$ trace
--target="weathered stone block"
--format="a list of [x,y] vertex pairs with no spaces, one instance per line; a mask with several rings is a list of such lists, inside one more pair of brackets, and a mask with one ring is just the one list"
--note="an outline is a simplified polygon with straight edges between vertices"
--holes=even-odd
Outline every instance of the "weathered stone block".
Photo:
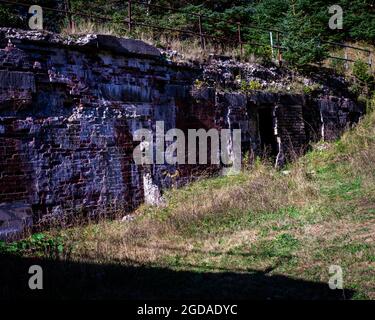
[[5,240],[14,239],[18,237],[23,233],[25,229],[31,227],[33,223],[31,206],[27,204],[20,202],[14,203],[0,203],[0,239]]

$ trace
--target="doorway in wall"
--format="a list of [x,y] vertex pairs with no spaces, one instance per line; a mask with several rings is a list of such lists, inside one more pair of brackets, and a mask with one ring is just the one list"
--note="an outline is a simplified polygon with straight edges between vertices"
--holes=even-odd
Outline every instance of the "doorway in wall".
[[277,156],[278,152],[276,137],[274,133],[274,122],[272,106],[267,108],[260,108],[258,111],[258,124],[260,141],[261,151],[264,156],[273,158]]

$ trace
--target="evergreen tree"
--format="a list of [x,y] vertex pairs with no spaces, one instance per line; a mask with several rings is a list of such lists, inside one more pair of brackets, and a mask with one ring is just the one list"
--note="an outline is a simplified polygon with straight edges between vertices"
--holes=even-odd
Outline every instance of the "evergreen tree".
[[297,2],[292,0],[288,10],[283,19],[281,26],[284,33],[282,44],[287,50],[284,55],[284,58],[291,63],[297,65],[303,65],[309,63],[322,61],[326,55],[326,47],[321,42],[321,30],[317,24],[312,21],[309,15],[298,7]]
[[[247,46],[251,52],[263,55],[269,55],[270,34],[267,29],[277,29],[283,31],[281,39],[283,45],[288,49],[284,54],[285,59],[296,65],[319,61],[325,57],[326,49],[320,39],[339,42],[352,41],[366,41],[370,43],[375,43],[375,0],[240,0],[178,0],[174,1],[162,0],[139,0],[133,2],[133,21],[151,24],[155,26],[188,30],[199,32],[199,26],[197,17],[191,16],[191,12],[204,14],[203,23],[203,31],[210,35],[223,39],[228,45],[236,42],[238,36],[236,21],[241,23],[242,40],[249,43],[261,43],[265,47]],[[127,20],[128,11],[126,1],[118,0],[69,0],[72,11],[87,14],[105,16],[112,20],[96,20],[96,24],[112,30],[121,35],[125,35],[128,29]],[[24,6],[11,6],[0,3],[0,26],[28,28],[28,8]],[[67,18],[62,12],[46,10],[44,14],[44,28],[51,31],[60,31],[69,24]],[[344,30],[331,30],[328,25],[330,15],[327,8],[334,4],[338,4],[343,8],[344,16]],[[65,0],[36,0],[32,3],[56,9],[65,9]],[[74,19],[77,23],[86,22],[90,19],[75,14]],[[182,35],[177,32],[172,33],[168,30],[167,35],[187,39],[189,35]],[[158,30],[141,26],[137,28],[144,33]],[[182,12],[174,12],[164,8],[171,7],[182,10]],[[255,25],[266,30],[256,29]],[[149,5],[157,5],[162,7],[153,7]]]

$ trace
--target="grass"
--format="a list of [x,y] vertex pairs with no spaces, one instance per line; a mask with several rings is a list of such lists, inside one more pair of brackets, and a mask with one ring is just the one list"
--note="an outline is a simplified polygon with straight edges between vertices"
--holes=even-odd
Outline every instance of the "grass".
[[[338,57],[345,58],[345,49],[347,53],[347,58],[356,61],[356,60],[369,61],[369,54],[366,52],[350,48],[339,48],[337,46],[331,55]],[[328,59],[325,63],[326,66],[332,67],[341,73],[348,75],[352,75],[352,63],[350,62],[347,63],[347,67],[345,69],[345,61],[342,60]],[[365,49],[372,51],[372,60],[374,60],[373,54],[374,50],[374,46],[369,44],[365,42],[357,42],[353,43],[346,43],[348,45]],[[372,62],[371,69],[375,73],[375,66]]]
[[156,32],[149,28],[141,27],[134,27],[131,33],[124,29],[116,27],[111,24],[95,23],[81,20],[76,22],[74,28],[65,27],[61,32],[63,35],[70,36],[84,36],[88,34],[96,34],[109,35],[121,37],[126,37],[141,40],[160,49],[167,49],[176,52],[177,54],[171,57],[171,59],[177,62],[183,62],[192,61],[201,63],[207,60],[211,54],[229,56],[241,61],[256,62],[261,62],[262,58],[257,58],[253,55],[247,53],[241,56],[240,48],[229,45],[220,45],[214,44],[207,39],[205,45],[205,50],[202,49],[200,39],[194,39],[190,38],[183,40],[177,33],[164,33]]
[[[53,230],[13,244],[1,244],[0,251],[27,258],[46,257],[53,260],[100,265],[151,267],[178,273],[189,272],[189,279],[200,279],[206,274],[224,272],[220,279],[225,278],[228,273],[253,275],[251,285],[262,286],[266,278],[255,276],[260,273],[275,280],[283,277],[304,281],[328,283],[330,265],[340,265],[343,271],[345,292],[353,289],[352,299],[375,299],[375,166],[375,112],[370,112],[356,127],[345,133],[341,139],[332,143],[320,143],[314,146],[313,150],[288,167],[288,173],[275,170],[271,165],[257,161],[254,166],[238,175],[201,180],[178,190],[171,190],[166,193],[167,205],[159,208],[143,205],[134,214],[135,219],[127,222],[108,221],[62,230]],[[299,297],[281,281],[269,284],[272,298]],[[238,282],[229,282],[227,290],[237,291]],[[173,278],[167,278],[173,292]],[[153,278],[158,278],[158,272]]]

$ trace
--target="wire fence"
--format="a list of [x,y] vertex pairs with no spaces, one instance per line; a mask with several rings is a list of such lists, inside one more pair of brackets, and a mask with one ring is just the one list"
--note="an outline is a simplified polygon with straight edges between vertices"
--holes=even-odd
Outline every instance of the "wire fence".
[[[233,47],[238,48],[241,56],[244,54],[244,47],[245,45],[270,49],[273,58],[275,51],[277,60],[280,66],[283,61],[283,52],[290,49],[282,46],[282,37],[286,34],[282,31],[274,28],[265,28],[249,23],[243,23],[233,20],[214,17],[199,13],[185,11],[167,6],[152,4],[148,1],[130,0],[124,1],[113,1],[110,3],[122,4],[124,10],[127,14],[120,23],[127,29],[127,34],[132,35],[137,27],[149,28],[153,30],[158,30],[164,32],[175,33],[198,39],[202,50],[207,51],[207,41],[214,41],[218,43],[231,45]],[[152,9],[182,14],[190,19],[190,23],[195,26],[190,29],[177,28],[151,23],[135,12],[135,8],[141,7],[146,8],[147,14]],[[88,13],[77,10],[72,11],[69,0],[62,1],[62,8],[40,7],[46,12],[53,12],[61,15],[61,18],[66,20],[70,30],[74,30],[77,18],[83,18],[92,21],[119,23],[118,19],[105,15],[98,14],[91,11]],[[320,42],[325,44],[333,48],[344,48],[344,57],[334,56],[328,56],[329,59],[339,60],[351,63],[356,61],[349,57],[348,48],[363,53],[367,55],[366,62],[372,69],[373,63],[373,52],[367,49],[334,42],[321,40]],[[0,0],[0,3],[13,7],[21,7],[28,8],[33,4],[15,1]],[[251,39],[251,31],[263,34],[263,39],[267,39],[267,43],[265,42],[261,43]],[[216,30],[219,25],[226,30],[225,37],[218,32],[215,35],[208,31]],[[204,30],[208,26],[210,30]]]
[[357,60],[350,59],[348,49],[352,49],[358,52],[364,52],[367,57],[367,63],[370,67],[372,70],[373,64],[373,53],[371,50],[354,46],[345,44],[328,41],[324,41],[324,43],[326,43],[332,46],[342,48],[344,49],[344,57],[332,56],[328,56],[329,58],[337,60],[341,60],[347,62],[354,62]]

